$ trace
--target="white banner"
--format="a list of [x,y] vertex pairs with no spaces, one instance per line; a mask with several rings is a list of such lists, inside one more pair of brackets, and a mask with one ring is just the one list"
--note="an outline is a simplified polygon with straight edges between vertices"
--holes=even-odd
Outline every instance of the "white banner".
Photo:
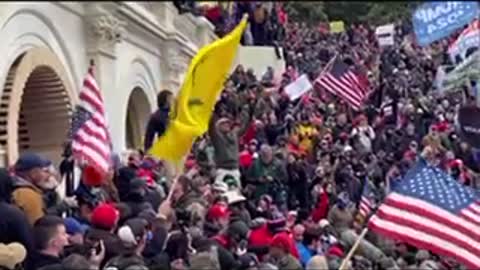
[[394,24],[386,24],[388,25],[384,25],[377,27],[375,33],[380,46],[393,46],[394,44],[395,28]]
[[308,78],[306,74],[303,74],[303,75],[297,78],[296,80],[285,87],[285,93],[289,96],[290,100],[294,100],[300,97],[304,94],[312,89],[313,87]]

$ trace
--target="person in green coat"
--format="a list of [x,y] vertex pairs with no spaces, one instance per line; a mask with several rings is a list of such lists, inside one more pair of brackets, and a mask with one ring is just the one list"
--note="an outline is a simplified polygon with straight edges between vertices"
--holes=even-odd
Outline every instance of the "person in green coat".
[[276,197],[275,186],[287,184],[288,176],[285,166],[280,162],[274,158],[272,148],[268,145],[265,144],[261,146],[259,154],[259,158],[254,161],[254,162],[247,172],[247,180],[248,184],[255,186],[255,190],[253,196],[255,199],[259,199],[263,195],[268,194],[272,196],[272,197]]

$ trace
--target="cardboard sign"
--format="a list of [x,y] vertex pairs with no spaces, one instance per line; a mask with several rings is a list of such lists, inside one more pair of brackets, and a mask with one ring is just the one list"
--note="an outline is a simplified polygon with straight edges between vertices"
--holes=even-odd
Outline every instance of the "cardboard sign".
[[285,92],[289,97],[292,101],[299,98],[307,92],[311,90],[313,87],[308,78],[306,74],[303,74],[303,75],[296,79],[296,80],[285,87]]
[[344,24],[344,22],[342,21],[332,21],[334,22],[330,22],[330,32],[333,33],[340,33],[345,31]]
[[394,44],[395,28],[394,24],[387,24],[389,25],[384,25],[377,27],[375,32],[378,42],[381,47],[389,46],[393,46]]

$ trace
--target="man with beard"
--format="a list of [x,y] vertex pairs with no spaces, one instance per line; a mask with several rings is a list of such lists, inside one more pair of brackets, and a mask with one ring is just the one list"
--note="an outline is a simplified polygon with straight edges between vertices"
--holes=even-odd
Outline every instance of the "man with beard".
[[32,225],[39,219],[45,215],[46,206],[43,200],[45,186],[48,185],[50,174],[49,168],[52,162],[36,154],[24,154],[19,158],[14,167],[16,179],[15,184],[15,190],[13,193],[13,201],[25,214],[30,224]]

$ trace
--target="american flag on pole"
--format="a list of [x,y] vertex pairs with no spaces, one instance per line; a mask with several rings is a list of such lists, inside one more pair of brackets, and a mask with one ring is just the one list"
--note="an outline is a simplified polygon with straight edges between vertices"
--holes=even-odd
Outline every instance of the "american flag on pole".
[[359,110],[368,94],[368,79],[357,71],[352,70],[349,65],[348,65],[339,59],[335,59],[335,60],[328,70],[321,73],[319,77],[315,80],[315,84],[324,88],[328,91],[346,101],[354,110]]
[[358,213],[363,217],[361,218],[366,219],[369,215],[372,210],[375,206],[374,195],[369,186],[369,182],[366,182],[363,189],[362,194],[358,208]]
[[371,218],[369,222],[369,229],[384,236],[408,243],[422,249],[427,249],[439,255],[451,257],[462,263],[470,269],[480,269],[480,198],[479,193],[459,183],[450,176],[438,168],[429,165],[422,159],[387,196],[382,204]]
[[95,167],[104,173],[108,172],[110,164],[111,148],[111,143],[105,116],[105,112],[104,105],[100,90],[93,73],[93,63],[89,69],[83,83],[79,98],[81,102],[76,107],[73,115],[71,127],[69,131],[69,137],[72,143],[72,151],[76,161],[85,162]]

